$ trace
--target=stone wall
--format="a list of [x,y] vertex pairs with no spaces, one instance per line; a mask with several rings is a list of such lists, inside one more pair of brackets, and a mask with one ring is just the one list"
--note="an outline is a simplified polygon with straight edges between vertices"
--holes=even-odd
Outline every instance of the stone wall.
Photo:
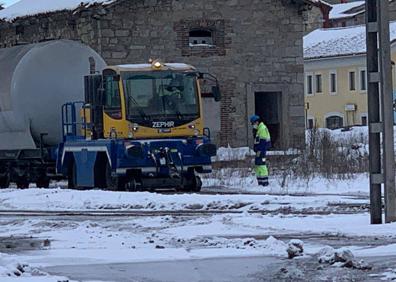
[[307,34],[314,30],[318,29],[323,27],[323,15],[319,7],[317,6],[311,6],[309,10],[305,11],[303,15],[304,17],[304,34]]
[[[259,0],[232,0],[228,1],[206,0],[142,0],[130,1],[120,0],[104,8],[97,6],[74,13],[66,11],[16,20],[12,23],[0,23],[0,47],[7,47],[20,43],[62,38],[80,40],[98,51],[109,64],[138,63],[147,62],[149,58],[158,58],[167,62],[183,62],[191,64],[201,70],[210,72],[218,77],[223,97],[217,119],[209,121],[210,127],[222,129],[215,134],[222,145],[245,146],[251,137],[250,128],[247,117],[254,112],[254,91],[282,91],[282,127],[281,134],[283,147],[304,145],[304,113],[302,40],[303,32],[303,19],[296,6],[287,1]],[[188,41],[189,31],[196,28],[213,29],[214,46],[190,46]],[[204,103],[215,103],[211,100]]]

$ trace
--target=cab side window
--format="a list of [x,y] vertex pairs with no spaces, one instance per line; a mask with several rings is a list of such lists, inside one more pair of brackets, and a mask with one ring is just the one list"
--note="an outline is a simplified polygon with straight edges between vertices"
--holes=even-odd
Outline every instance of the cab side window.
[[104,79],[104,109],[105,113],[109,115],[111,118],[116,119],[122,119],[121,104],[120,94],[119,83],[119,79],[116,78],[118,77],[110,76],[105,76]]

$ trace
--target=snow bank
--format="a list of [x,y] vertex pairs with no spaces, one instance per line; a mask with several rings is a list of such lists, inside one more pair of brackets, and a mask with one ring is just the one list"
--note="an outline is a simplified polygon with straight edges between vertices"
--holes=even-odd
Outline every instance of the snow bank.
[[233,211],[276,210],[285,205],[285,201],[291,207],[298,209],[307,207],[313,201],[316,208],[323,210],[331,203],[337,202],[362,203],[362,200],[356,200],[340,196],[323,196],[319,198],[314,196],[298,197],[300,196],[283,196],[282,199],[275,195],[241,195],[237,194],[231,195],[178,194],[174,194],[168,195],[144,192],[130,193],[92,190],[88,191],[79,191],[64,189],[30,189],[26,190],[10,189],[1,190],[0,193],[1,210],[38,210],[51,210],[55,211],[66,210],[79,211],[83,210],[92,211],[181,211]]
[[250,156],[254,156],[255,154],[253,150],[252,150],[248,147],[239,147],[235,148],[227,147],[219,147],[217,151],[217,155],[211,160],[216,161],[226,161],[243,160]]
[[15,255],[9,255],[0,253],[0,281],[3,282],[56,282],[63,281],[74,282],[65,277],[55,276],[51,276],[48,274],[35,268],[29,266],[28,264],[20,262]]
[[[319,133],[328,133],[335,141],[342,142],[348,142],[351,140],[361,141],[361,143],[368,143],[368,126],[357,126],[355,127],[351,127],[348,131],[344,131],[341,129],[329,130],[331,129],[321,128],[317,129]],[[217,151],[217,155],[211,159],[214,161],[228,161],[243,160],[249,157],[255,157],[255,152],[251,148],[247,147],[220,147]],[[299,154],[300,150],[290,148],[282,151],[271,150],[267,152],[267,156],[293,155]],[[306,130],[306,141],[308,142],[311,130]],[[395,133],[396,131],[396,126],[395,128]],[[396,132],[395,134],[395,139],[396,137]]]
[[372,268],[370,266],[362,260],[358,261],[356,260],[354,255],[350,249],[343,247],[339,249],[334,249],[328,246],[319,251],[318,255],[318,259],[319,263],[326,263],[335,266],[342,267],[355,268],[355,269],[368,270]]
[[[340,142],[344,143],[352,141],[357,141],[363,143],[368,143],[368,127],[366,126],[355,126],[357,127],[352,127],[348,130],[339,129],[329,130],[331,129],[321,128],[317,129],[319,133],[325,133],[329,134],[334,141]],[[306,139],[309,140],[308,138],[310,134],[311,130],[306,130]]]
[[20,0],[20,1],[0,11],[0,19],[11,21],[19,17],[23,17],[33,15],[44,13],[66,10],[73,10],[80,6],[88,6],[97,3],[107,5],[117,0]]
[[258,186],[256,178],[252,171],[247,170],[221,169],[211,175],[207,178],[202,179],[204,187],[214,187],[209,190],[222,192],[226,191],[230,192],[247,193],[287,194],[301,194],[305,195],[312,194],[332,194],[355,195],[368,195],[369,191],[369,178],[368,174],[356,174],[352,179],[329,179],[319,176],[314,177],[310,179],[290,178],[286,179],[286,185],[282,188],[283,180],[284,180],[282,175],[270,175],[269,178],[270,185],[267,187]]
[[392,269],[388,268],[386,272],[382,273],[382,276],[385,276],[380,278],[381,280],[392,281],[396,280],[396,269]]

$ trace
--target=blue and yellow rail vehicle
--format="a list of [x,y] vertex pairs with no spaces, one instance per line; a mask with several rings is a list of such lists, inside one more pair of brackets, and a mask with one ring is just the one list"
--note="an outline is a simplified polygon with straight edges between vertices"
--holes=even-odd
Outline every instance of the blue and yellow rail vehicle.
[[216,146],[210,141],[210,130],[204,127],[200,85],[199,81],[204,77],[214,82],[212,89],[213,96],[218,102],[220,95],[217,80],[211,75],[200,73],[192,66],[185,64],[165,63],[155,61],[148,64],[136,64],[105,67],[100,74],[93,71],[95,63],[91,62],[91,74],[85,77],[85,101],[75,101],[64,104],[62,110],[63,141],[58,147],[56,169],[68,178],[69,188],[94,187],[133,191],[142,189],[173,188],[188,191],[200,191],[201,181],[196,173],[207,173],[211,171],[211,157],[216,154]]

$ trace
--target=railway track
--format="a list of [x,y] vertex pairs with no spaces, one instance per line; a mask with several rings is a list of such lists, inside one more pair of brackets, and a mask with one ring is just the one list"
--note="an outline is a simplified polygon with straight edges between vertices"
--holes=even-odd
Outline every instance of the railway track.
[[214,210],[4,210],[0,210],[0,218],[3,217],[137,217],[160,216],[164,216],[168,215],[175,216],[200,216],[222,214],[241,214],[245,213],[252,214],[275,215],[280,214],[284,215],[288,214],[299,215],[318,215],[341,214],[352,214],[357,212],[356,208],[362,212],[366,212],[369,208],[367,204],[339,204],[341,205],[332,204],[330,209],[324,210],[300,209],[292,209],[287,207],[283,207],[273,210],[259,209],[261,210],[231,210],[233,209],[221,210],[218,209]]
[[[107,210],[97,210],[93,211],[81,210],[83,211],[75,210],[52,210],[46,211],[24,210],[0,210],[0,217],[5,216],[39,217],[56,217],[60,216],[73,217],[77,217],[81,216],[88,217],[134,217],[143,216],[141,217],[152,216],[163,216],[167,215],[186,216],[208,215],[219,214],[240,214],[244,211],[232,210],[160,210],[156,211],[140,210],[117,211]],[[258,211],[252,211],[251,213],[261,213]]]

